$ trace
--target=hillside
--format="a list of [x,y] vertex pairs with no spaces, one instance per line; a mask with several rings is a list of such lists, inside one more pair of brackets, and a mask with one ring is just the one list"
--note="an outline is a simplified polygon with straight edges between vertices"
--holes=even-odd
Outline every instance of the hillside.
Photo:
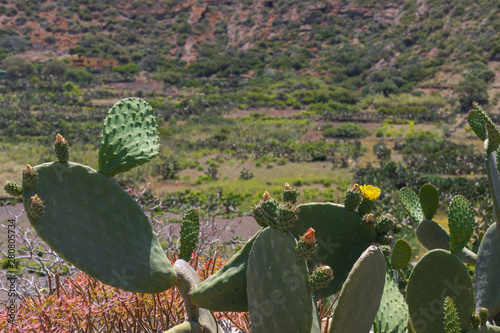
[[159,74],[157,78],[167,81],[177,80],[166,74],[173,72],[195,77],[223,76],[260,73],[266,68],[293,70],[326,76],[350,90],[369,90],[386,94],[412,91],[419,83],[421,88],[434,87],[448,93],[449,85],[455,84],[452,74],[460,76],[465,64],[475,61],[487,62],[500,60],[500,37],[494,32],[500,30],[500,18],[497,1],[390,1],[287,1],[216,1],[169,1],[3,1],[0,7],[0,45],[3,56],[17,54],[33,61],[44,62],[53,57],[64,57],[69,54],[117,58],[121,64],[136,63],[143,70]]

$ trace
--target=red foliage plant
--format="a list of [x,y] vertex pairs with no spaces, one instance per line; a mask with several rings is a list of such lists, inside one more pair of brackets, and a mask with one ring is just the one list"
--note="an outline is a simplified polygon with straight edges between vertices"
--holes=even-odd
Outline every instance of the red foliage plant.
[[[37,297],[21,297],[17,305],[14,325],[9,323],[8,312],[6,308],[0,309],[0,332],[138,332],[161,332],[185,321],[185,312],[183,300],[176,288],[172,288],[160,294],[141,294],[123,291],[106,285],[80,272],[76,278],[69,278],[61,283],[57,275],[55,279],[55,287],[50,292],[40,291]],[[215,317],[219,320],[223,320],[245,332],[249,332],[249,314],[227,313],[215,313]],[[204,279],[222,267],[225,262],[219,258],[204,260],[200,258],[195,258],[191,262],[199,263],[204,261],[204,264],[199,266],[199,275]]]

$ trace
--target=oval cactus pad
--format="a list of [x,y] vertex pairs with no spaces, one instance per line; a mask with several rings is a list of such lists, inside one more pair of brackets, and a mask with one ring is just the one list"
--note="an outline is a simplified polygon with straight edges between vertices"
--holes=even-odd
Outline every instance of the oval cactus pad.
[[138,204],[116,183],[104,175],[89,167],[74,163],[53,162],[35,166],[39,179],[35,186],[30,189],[23,185],[24,208],[28,211],[29,199],[36,194],[43,202],[45,212],[38,218],[28,217],[40,237],[61,256],[89,275],[107,284],[124,290],[145,293],[158,293],[170,288],[176,283],[176,275],[169,260],[162,249],[149,221]]
[[127,171],[134,167],[148,162],[159,154],[159,134],[156,121],[153,110],[149,104],[143,100],[138,98],[126,98],[116,103],[109,111],[105,120],[100,149],[98,167],[99,171],[104,174],[111,177],[119,173]]

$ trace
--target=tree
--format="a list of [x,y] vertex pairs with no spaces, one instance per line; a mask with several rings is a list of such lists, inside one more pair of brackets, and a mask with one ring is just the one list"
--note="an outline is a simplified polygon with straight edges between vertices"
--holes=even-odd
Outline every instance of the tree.
[[58,77],[63,76],[66,72],[68,68],[68,65],[63,61],[59,61],[54,59],[46,63],[42,71],[42,74],[49,76],[50,75]]
[[25,77],[31,75],[34,71],[34,67],[32,63],[25,59],[21,57],[17,56],[13,56],[5,59],[2,62],[2,66],[6,72],[7,76],[12,78],[21,77]]
[[456,87],[454,92],[458,94],[459,108],[459,112],[465,113],[469,111],[472,107],[472,103],[475,102],[483,106],[488,104],[489,98],[487,91],[487,83],[482,79],[478,77],[472,76],[470,77],[465,77]]

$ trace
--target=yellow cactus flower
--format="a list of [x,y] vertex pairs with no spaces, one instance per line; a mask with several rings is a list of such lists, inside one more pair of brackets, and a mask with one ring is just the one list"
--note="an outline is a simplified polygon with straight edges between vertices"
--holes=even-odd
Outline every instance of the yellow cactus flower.
[[374,201],[378,198],[381,192],[380,188],[370,185],[363,185],[359,187],[361,191],[363,194],[364,198],[373,202]]

